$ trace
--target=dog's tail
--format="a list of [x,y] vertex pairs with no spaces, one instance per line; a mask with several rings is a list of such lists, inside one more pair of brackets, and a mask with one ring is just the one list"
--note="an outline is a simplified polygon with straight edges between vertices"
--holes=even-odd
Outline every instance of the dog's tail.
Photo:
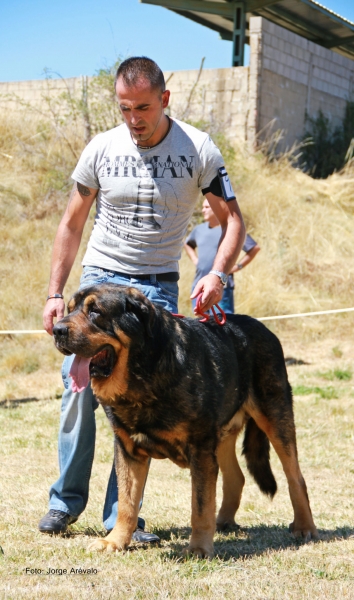
[[246,426],[243,444],[243,449],[242,453],[245,457],[248,470],[254,478],[260,489],[263,493],[273,498],[277,490],[277,484],[270,466],[270,444],[266,435],[257,425],[253,418],[250,417]]

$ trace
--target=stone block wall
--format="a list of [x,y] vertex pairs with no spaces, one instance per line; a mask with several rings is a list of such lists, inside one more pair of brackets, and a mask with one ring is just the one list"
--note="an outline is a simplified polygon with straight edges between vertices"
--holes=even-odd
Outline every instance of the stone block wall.
[[73,77],[75,78],[40,80],[34,80],[14,82],[0,82],[0,110],[19,110],[23,107],[16,101],[15,97],[26,103],[31,105],[36,108],[46,110],[46,106],[45,97],[49,96],[54,98],[65,92],[69,92],[75,97],[79,97],[82,91],[83,77]]
[[258,101],[258,131],[267,130],[272,122],[272,129],[280,129],[284,131],[283,147],[290,146],[301,137],[305,129],[305,113],[314,118],[320,109],[334,126],[339,125],[343,117],[347,100],[353,100],[354,88],[354,61],[316,44],[257,16],[252,19],[252,28],[260,40],[261,83]]
[[202,71],[198,80],[198,70],[182,71],[171,73],[165,73],[168,88],[171,92],[170,111],[171,116],[194,122],[205,122],[211,125],[211,129],[225,131],[230,139],[244,139],[246,134],[248,95],[248,67],[235,68],[207,69]]
[[[248,96],[248,67],[241,68],[203,69],[199,78],[199,70],[169,72],[165,73],[168,88],[171,92],[170,113],[174,117],[198,123],[209,123],[214,130],[224,130],[231,139],[244,139],[246,134],[246,120]],[[48,108],[45,97],[57,98],[61,93],[69,91],[75,97],[79,98],[82,92],[83,77],[76,78],[26,81],[18,82],[0,82],[0,109],[13,110],[21,110],[24,106],[15,101],[15,97],[20,98],[23,103],[27,103],[45,112]]]

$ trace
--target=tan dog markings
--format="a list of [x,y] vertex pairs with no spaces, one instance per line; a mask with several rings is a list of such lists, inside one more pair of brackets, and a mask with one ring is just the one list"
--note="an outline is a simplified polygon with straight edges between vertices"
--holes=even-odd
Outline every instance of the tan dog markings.
[[236,455],[236,441],[240,428],[222,440],[217,449],[217,458],[222,476],[223,486],[223,496],[222,503],[216,521],[218,530],[237,527],[234,517],[239,507],[243,488],[245,482],[245,478],[240,468]]
[[118,448],[118,455],[117,478],[119,482],[119,489],[118,493],[119,507],[117,522],[112,531],[104,538],[99,539],[90,544],[89,549],[93,550],[113,552],[127,549],[131,541],[132,535],[136,528],[141,500],[149,466],[149,461],[147,455],[144,459],[138,460],[133,460],[125,458],[122,448]]
[[[186,555],[194,555],[200,558],[213,558],[214,554],[214,546],[213,542],[216,526],[216,519],[215,515],[216,507],[216,493],[217,471],[213,456],[205,456],[203,462],[195,469],[191,464],[192,486],[192,514],[191,518],[192,532],[188,547],[182,553]],[[202,487],[202,491],[198,488]]]
[[114,349],[117,357],[117,361],[109,378],[105,379],[92,378],[91,383],[93,391],[100,399],[103,403],[112,404],[117,396],[124,396],[128,390],[128,383],[129,379],[128,372],[129,346],[130,340],[122,331],[119,331],[119,335],[120,341],[108,338],[107,341]]
[[306,485],[299,466],[296,448],[296,437],[295,430],[293,427],[292,439],[288,447],[285,447],[282,441],[277,435],[275,426],[262,414],[254,408],[249,410],[250,414],[260,429],[264,431],[272,444],[282,464],[288,482],[289,492],[294,512],[294,519],[289,528],[293,536],[297,538],[302,538],[306,543],[312,539],[319,539],[319,535],[313,520],[308,497]]

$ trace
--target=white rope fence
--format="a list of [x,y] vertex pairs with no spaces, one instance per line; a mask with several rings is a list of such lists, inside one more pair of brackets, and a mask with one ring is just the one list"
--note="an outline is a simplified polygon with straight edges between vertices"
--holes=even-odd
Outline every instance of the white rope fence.
[[266,317],[256,318],[257,320],[262,321],[291,318],[304,317],[315,316],[320,315],[341,313],[354,311],[354,306],[353,308],[337,309],[330,310],[324,311],[320,311],[304,313],[299,313],[287,315],[282,315]]
[[7,335],[26,334],[40,334],[47,333],[46,330],[2,330],[1,332],[0,330],[0,335]]
[[[255,318],[260,321],[277,320],[282,319],[304,317],[316,316],[321,315],[342,313],[354,311],[354,307],[352,308],[336,309],[324,311],[319,311],[303,313],[299,313],[284,315],[271,316],[265,317]],[[29,334],[39,334],[48,333],[44,330],[0,330],[0,335],[6,335]]]

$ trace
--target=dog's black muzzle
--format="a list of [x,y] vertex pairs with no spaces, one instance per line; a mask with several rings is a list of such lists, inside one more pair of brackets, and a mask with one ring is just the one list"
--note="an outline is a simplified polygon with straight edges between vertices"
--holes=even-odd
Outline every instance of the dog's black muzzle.
[[53,333],[55,344],[59,351],[66,355],[70,355],[73,353],[67,349],[69,329],[68,326],[60,321],[53,328]]
[[56,341],[67,339],[68,335],[68,328],[65,324],[60,321],[54,326],[53,330],[53,334]]

